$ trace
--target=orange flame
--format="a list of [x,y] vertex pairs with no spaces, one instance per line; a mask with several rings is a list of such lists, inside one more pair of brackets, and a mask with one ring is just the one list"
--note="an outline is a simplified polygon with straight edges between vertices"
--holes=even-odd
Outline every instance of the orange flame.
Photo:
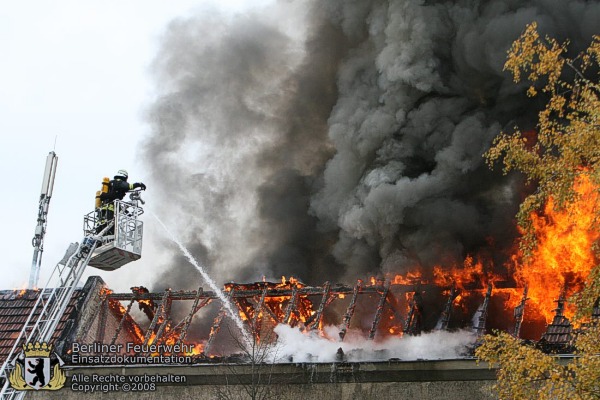
[[105,286],[103,286],[100,290],[100,296],[105,296],[113,293],[113,290],[112,290]]
[[188,356],[199,355],[203,353],[205,345],[202,343],[195,343],[194,345],[193,343],[193,348],[191,352],[186,352],[185,355]]
[[423,281],[422,275],[420,271],[410,271],[405,275],[395,275],[391,283],[394,284],[411,285],[417,283],[415,282]]
[[[122,305],[120,301],[113,299],[109,299],[108,304],[109,308],[113,310],[116,314],[122,317],[127,312],[126,308]],[[138,343],[142,343],[144,339],[144,334],[139,326],[135,323],[128,325],[128,329],[133,338],[137,340]],[[105,289],[109,292],[111,292],[110,289]]]
[[137,301],[139,302],[137,303],[151,307],[152,305],[151,300],[149,299],[141,299]]
[[[14,292],[15,292],[17,297],[19,298],[23,296],[26,293],[27,289],[27,284],[23,284],[22,286],[21,284],[21,289],[14,288],[13,291]],[[34,289],[32,290],[36,290],[38,289]]]
[[435,266],[433,271],[435,283],[440,286],[450,286],[454,284],[460,289],[464,289],[467,284],[476,282],[480,282],[481,287],[485,287],[488,279],[483,270],[483,264],[481,260],[474,261],[473,257],[471,255],[467,255],[461,268],[454,266],[449,269],[448,268],[444,269],[439,266]]
[[[550,198],[545,207],[542,215],[532,214],[531,219],[537,240],[537,245],[529,259],[523,263],[517,265],[516,279],[522,285],[528,284],[528,296],[548,323],[553,319],[555,303],[566,286],[568,291],[566,295],[579,291],[592,268],[598,262],[591,247],[600,237],[600,232],[597,228],[595,218],[600,198],[598,189],[590,180],[588,175],[582,174],[575,180],[574,189],[579,196],[560,211],[555,210],[554,199]],[[573,314],[573,309],[567,309],[565,314],[569,319]]]

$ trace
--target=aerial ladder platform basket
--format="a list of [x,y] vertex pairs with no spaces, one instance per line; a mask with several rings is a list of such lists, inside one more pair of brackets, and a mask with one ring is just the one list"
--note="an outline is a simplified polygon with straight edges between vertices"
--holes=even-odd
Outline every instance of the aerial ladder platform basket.
[[[143,229],[143,223],[139,218],[143,213],[143,209],[137,205],[137,201],[141,201],[138,191],[131,194],[132,202],[127,202],[119,200],[114,201],[114,227],[109,228],[106,234],[100,237],[100,243],[96,246],[88,265],[102,270],[111,271],[115,270],[132,261],[138,260],[141,256],[142,249]],[[101,212],[94,211],[87,214],[84,218],[84,233],[86,237],[94,236],[98,232],[103,229],[106,224]]]

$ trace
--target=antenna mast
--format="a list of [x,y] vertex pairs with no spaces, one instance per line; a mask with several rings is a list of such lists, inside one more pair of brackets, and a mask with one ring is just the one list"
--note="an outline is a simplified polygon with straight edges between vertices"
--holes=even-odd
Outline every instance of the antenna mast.
[[34,249],[32,264],[29,280],[29,289],[36,288],[38,282],[43,250],[43,242],[46,229],[49,204],[52,194],[58,158],[55,152],[51,151],[47,157],[40,197],[37,224],[32,242]]

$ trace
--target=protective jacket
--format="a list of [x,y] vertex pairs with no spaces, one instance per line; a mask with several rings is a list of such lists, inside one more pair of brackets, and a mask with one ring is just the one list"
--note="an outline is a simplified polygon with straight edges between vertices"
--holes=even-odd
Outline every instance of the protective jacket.
[[[97,220],[96,233],[101,232],[114,217],[115,208],[114,203],[115,200],[121,200],[125,197],[126,193],[138,188],[145,190],[146,186],[142,183],[128,183],[125,177],[117,175],[108,184],[108,190],[105,192],[97,193],[96,199],[100,200],[101,204],[97,209]],[[108,232],[109,235],[113,234],[114,230],[114,226]]]
[[117,199],[121,200],[125,197],[126,193],[136,188],[136,184],[132,183],[128,183],[127,181],[117,178],[114,179],[109,182],[109,189],[107,193],[101,193],[100,198],[103,204],[111,203]]

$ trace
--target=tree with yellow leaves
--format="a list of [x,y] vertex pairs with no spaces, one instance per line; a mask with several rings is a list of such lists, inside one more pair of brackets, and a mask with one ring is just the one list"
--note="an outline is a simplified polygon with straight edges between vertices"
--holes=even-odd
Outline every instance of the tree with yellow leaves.
[[[531,23],[510,49],[505,68],[513,74],[516,83],[525,78],[532,83],[527,92],[530,97],[543,96],[547,99],[546,107],[539,113],[536,139],[532,139],[516,128],[514,133],[501,133],[495,140],[492,147],[485,155],[490,166],[502,159],[505,174],[513,169],[522,172],[529,183],[535,183],[537,190],[524,199],[517,216],[523,235],[521,246],[527,257],[536,244],[535,233],[531,223],[530,215],[542,209],[551,198],[555,208],[563,209],[578,196],[573,184],[581,179],[587,179],[600,189],[600,37],[595,35],[588,49],[572,58],[567,56],[568,42],[561,44],[552,38],[539,36],[536,23]],[[575,344],[577,351],[572,361],[563,361],[522,344],[515,338],[505,333],[485,337],[475,354],[479,359],[498,366],[498,381],[495,387],[501,398],[520,399],[600,399],[600,328],[591,326],[578,335]],[[584,290],[574,299],[578,308],[577,318],[583,323],[600,295],[600,267],[596,266],[591,272]],[[600,206],[595,215],[600,222]]]
[[504,332],[500,332],[495,336],[485,336],[482,344],[476,351],[476,356],[480,359],[498,367],[497,383],[493,386],[501,399],[558,399],[583,400],[600,398],[600,343],[598,339],[600,331],[597,327],[592,327],[579,334],[576,342],[577,354],[570,360],[558,358],[544,353],[533,347],[523,345],[519,340]]
[[[541,92],[549,98],[546,108],[540,112],[535,143],[518,129],[513,133],[501,133],[485,156],[490,165],[502,157],[505,172],[516,170],[522,171],[528,181],[536,183],[537,191],[527,197],[521,206],[517,217],[520,225],[524,228],[524,250],[531,249],[535,244],[535,239],[532,235],[529,216],[544,205],[550,196],[554,198],[556,207],[562,207],[577,195],[573,188],[574,181],[583,174],[587,175],[596,185],[600,185],[600,87],[598,82],[600,61],[600,37],[596,36],[586,51],[571,59],[566,56],[568,42],[561,44],[551,38],[542,39],[537,32],[537,23],[532,23],[510,49],[505,68],[513,74],[515,82],[520,82],[525,74],[531,83],[527,94],[532,97],[539,96]],[[571,75],[573,79],[562,79]]]

